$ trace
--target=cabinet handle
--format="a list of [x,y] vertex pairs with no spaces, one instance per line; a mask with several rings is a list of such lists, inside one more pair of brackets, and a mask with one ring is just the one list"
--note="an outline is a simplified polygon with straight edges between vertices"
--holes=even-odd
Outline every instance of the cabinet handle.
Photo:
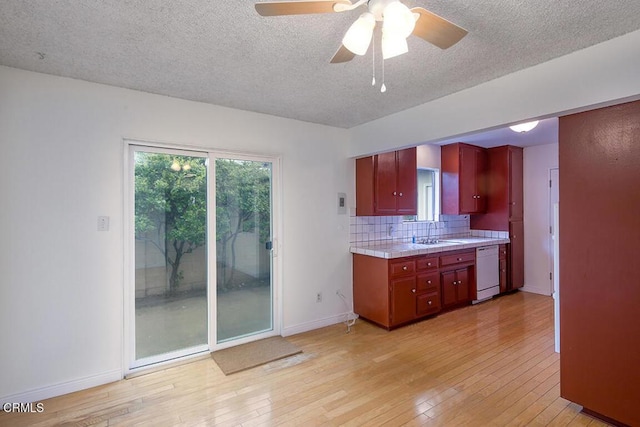
[[402,197],[403,195],[402,191],[401,193],[400,191],[399,196]]
[[454,280],[452,284],[455,285],[458,283],[455,281]]
[[431,284],[432,283],[430,279],[429,281],[428,279],[427,284]]
[[462,261],[462,258],[457,258],[457,261]]
[[427,266],[431,266],[432,265],[429,261],[427,264]]
[[432,305],[432,301],[430,299],[428,302],[428,305]]
[[396,190],[395,192],[394,190],[393,195],[396,196],[397,194]]
[[416,289],[412,289],[412,292],[415,293],[416,293]]
[[402,267],[402,268],[405,272],[408,268],[406,265]]

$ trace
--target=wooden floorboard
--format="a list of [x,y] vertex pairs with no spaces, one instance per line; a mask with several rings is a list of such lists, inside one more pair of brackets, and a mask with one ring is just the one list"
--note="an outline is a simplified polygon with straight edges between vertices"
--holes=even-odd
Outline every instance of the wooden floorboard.
[[388,332],[359,319],[347,335],[345,325],[336,325],[287,338],[303,350],[302,354],[225,377],[211,358],[43,401],[45,412],[28,414],[0,413],[0,426],[163,426],[260,426],[267,425],[290,426],[464,426],[604,426],[608,425],[581,413],[581,407],[559,397],[559,355],[554,352],[552,298],[519,292]]

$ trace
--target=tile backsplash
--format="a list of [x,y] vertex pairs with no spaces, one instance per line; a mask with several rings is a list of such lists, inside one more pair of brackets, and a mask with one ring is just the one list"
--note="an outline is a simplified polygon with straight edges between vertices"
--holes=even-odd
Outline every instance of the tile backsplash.
[[470,230],[470,224],[469,215],[440,215],[440,221],[423,221],[419,222],[409,221],[403,221],[404,216],[350,216],[350,244],[364,244],[387,243],[391,241],[404,242],[411,242],[414,235],[418,241],[428,237],[437,239],[470,236],[485,237],[508,238],[508,232],[477,230]]

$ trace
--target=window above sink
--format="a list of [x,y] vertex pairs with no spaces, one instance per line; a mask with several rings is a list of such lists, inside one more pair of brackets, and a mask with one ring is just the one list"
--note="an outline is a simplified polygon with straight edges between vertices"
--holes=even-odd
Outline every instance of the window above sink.
[[421,221],[438,221],[440,214],[440,170],[433,168],[419,168],[417,170],[417,199],[418,215],[403,216],[403,220],[412,222]]

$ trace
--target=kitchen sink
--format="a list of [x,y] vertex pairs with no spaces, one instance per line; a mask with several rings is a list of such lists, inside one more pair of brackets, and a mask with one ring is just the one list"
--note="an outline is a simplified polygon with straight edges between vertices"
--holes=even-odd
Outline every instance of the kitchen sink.
[[442,246],[456,244],[458,243],[456,242],[445,240],[428,240],[424,239],[419,241],[416,243],[421,245],[428,246]]

